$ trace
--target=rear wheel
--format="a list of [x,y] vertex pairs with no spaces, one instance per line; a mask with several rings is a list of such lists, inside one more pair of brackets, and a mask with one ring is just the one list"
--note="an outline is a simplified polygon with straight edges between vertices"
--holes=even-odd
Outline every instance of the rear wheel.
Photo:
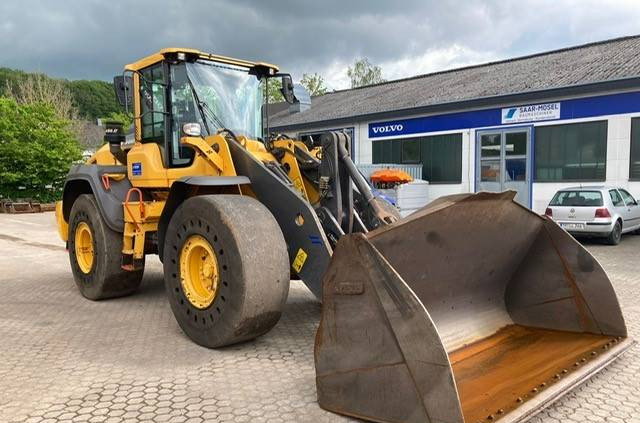
[[612,230],[609,234],[606,239],[607,244],[611,245],[615,245],[619,244],[621,240],[622,230],[622,226],[620,221],[616,221],[616,222]]
[[206,347],[219,347],[255,338],[269,331],[279,320],[289,290],[289,264],[286,244],[278,224],[269,211],[260,203],[252,198],[235,195],[204,195],[187,199],[175,212],[167,228],[163,256],[165,286],[172,310],[182,330],[195,342]]
[[72,206],[69,222],[68,248],[70,261],[75,282],[82,295],[91,300],[97,300],[128,295],[137,290],[142,280],[143,270],[131,272],[121,269],[122,234],[111,230],[103,220],[99,210],[94,195],[85,194],[78,197]]

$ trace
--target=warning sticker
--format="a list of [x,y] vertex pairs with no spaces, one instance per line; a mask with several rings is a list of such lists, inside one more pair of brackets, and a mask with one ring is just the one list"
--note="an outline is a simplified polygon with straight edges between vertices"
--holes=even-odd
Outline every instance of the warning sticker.
[[293,269],[298,273],[300,272],[304,265],[308,256],[306,252],[301,248],[300,248],[297,253],[295,258],[292,264]]

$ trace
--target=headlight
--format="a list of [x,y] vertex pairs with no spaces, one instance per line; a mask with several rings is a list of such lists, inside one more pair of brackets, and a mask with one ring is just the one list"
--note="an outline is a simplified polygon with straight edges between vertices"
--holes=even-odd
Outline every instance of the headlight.
[[184,135],[194,137],[200,137],[201,135],[201,127],[199,123],[185,123],[182,127],[182,131]]

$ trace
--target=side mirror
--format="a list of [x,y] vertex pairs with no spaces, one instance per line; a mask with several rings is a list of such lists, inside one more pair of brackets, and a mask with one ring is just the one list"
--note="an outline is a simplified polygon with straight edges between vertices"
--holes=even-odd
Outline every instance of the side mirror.
[[282,80],[282,85],[281,92],[286,102],[290,104],[293,104],[295,100],[294,91],[294,87],[291,75],[289,74],[284,74],[281,76]]
[[114,88],[118,102],[122,106],[128,110],[129,106],[133,104],[133,81],[131,76],[120,75],[114,77]]

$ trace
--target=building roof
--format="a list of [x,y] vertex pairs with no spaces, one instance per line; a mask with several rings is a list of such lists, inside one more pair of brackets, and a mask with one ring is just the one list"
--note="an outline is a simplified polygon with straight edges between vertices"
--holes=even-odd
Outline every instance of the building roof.
[[462,103],[466,101],[570,87],[578,87],[606,81],[623,80],[640,76],[640,35],[636,35],[597,42],[505,60],[416,76],[358,88],[336,91],[312,98],[311,109],[291,115],[286,109],[272,114],[269,125],[276,128],[308,127],[317,124],[340,121],[348,118],[355,121],[381,117],[388,112],[404,111],[408,114],[426,112],[431,107],[445,104]]

